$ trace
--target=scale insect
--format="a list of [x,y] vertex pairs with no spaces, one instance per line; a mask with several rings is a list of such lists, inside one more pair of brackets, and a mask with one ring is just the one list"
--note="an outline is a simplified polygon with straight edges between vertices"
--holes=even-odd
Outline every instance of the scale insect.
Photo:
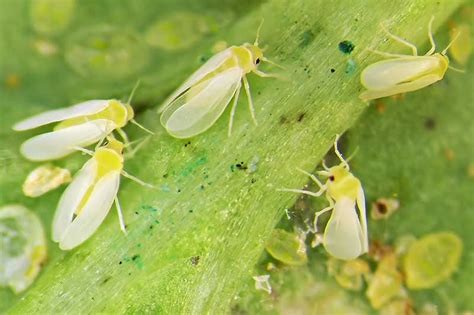
[[392,39],[412,49],[413,55],[395,54],[378,51],[369,49],[369,51],[389,59],[380,61],[372,64],[365,68],[361,74],[361,83],[367,90],[360,94],[360,98],[364,101],[368,101],[388,96],[419,90],[436,82],[442,80],[448,68],[457,71],[462,71],[453,67],[449,66],[449,60],[446,54],[449,48],[458,36],[455,37],[441,53],[435,53],[436,47],[432,31],[432,25],[434,18],[433,16],[429,22],[428,31],[428,35],[431,45],[430,50],[423,56],[419,56],[415,45],[397,36],[392,34],[382,25],[383,31]]
[[253,122],[257,125],[254,106],[250,92],[250,87],[246,75],[252,72],[261,77],[278,77],[278,76],[260,71],[258,67],[261,62],[265,62],[279,66],[263,56],[263,50],[258,46],[259,34],[262,24],[260,24],[254,44],[246,43],[240,46],[232,46],[218,53],[212,57],[186,80],[181,86],[164,101],[159,110],[161,123],[170,135],[177,138],[189,138],[197,135],[209,129],[223,113],[227,106],[232,101],[228,130],[228,136],[231,134],[234,116],[242,84],[246,93],[250,112]]
[[128,143],[127,137],[125,133],[122,129],[128,122],[132,122],[149,133],[153,133],[137,123],[134,119],[134,112],[130,102],[139,83],[136,84],[126,104],[114,99],[108,100],[93,100],[82,102],[66,108],[48,111],[29,118],[18,123],[13,126],[14,131],[21,131],[28,130],[53,123],[58,123],[52,132],[48,132],[31,138],[24,142],[21,146],[20,150],[23,156],[28,159],[34,161],[42,161],[58,159],[75,152],[75,147],[84,147],[99,142],[99,145],[114,130]]
[[340,164],[329,168],[323,163],[324,170],[316,173],[329,179],[323,185],[317,177],[309,173],[299,169],[298,170],[307,175],[317,184],[320,189],[316,192],[297,189],[279,189],[279,191],[286,191],[305,194],[310,196],[319,197],[325,193],[326,197],[329,202],[329,206],[315,213],[314,221],[311,229],[315,234],[317,231],[317,221],[321,214],[332,211],[331,216],[325,228],[323,239],[323,244],[325,248],[333,257],[344,260],[349,260],[354,259],[368,251],[368,237],[365,198],[364,192],[361,183],[350,171],[348,160],[344,159],[337,146],[338,135],[334,143],[335,152],[341,162]]
[[122,152],[125,144],[110,137],[106,145],[99,148],[94,152],[81,148],[75,148],[92,156],[75,176],[61,197],[53,220],[52,235],[53,241],[58,242],[61,249],[66,250],[72,249],[85,241],[96,231],[107,215],[114,201],[118,212],[121,230],[126,233],[122,212],[117,196],[120,183],[120,176],[122,175],[142,185],[153,188],[154,187],[123,171],[124,158]]

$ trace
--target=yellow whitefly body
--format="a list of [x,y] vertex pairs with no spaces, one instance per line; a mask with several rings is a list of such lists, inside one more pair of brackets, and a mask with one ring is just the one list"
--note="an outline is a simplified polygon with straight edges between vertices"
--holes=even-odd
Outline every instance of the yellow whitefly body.
[[327,188],[327,192],[332,199],[337,202],[343,198],[348,198],[352,200],[356,200],[358,195],[361,188],[361,184],[359,180],[342,165],[338,165],[330,168],[329,172],[330,174],[328,180],[326,184]]
[[108,120],[114,123],[117,128],[121,128],[125,126],[134,116],[133,110],[129,104],[124,104],[119,101],[115,100],[109,100],[107,105],[104,109],[99,112],[93,114],[87,115],[82,116],[69,119],[63,121],[54,127],[54,130],[58,130],[95,120],[102,119]]

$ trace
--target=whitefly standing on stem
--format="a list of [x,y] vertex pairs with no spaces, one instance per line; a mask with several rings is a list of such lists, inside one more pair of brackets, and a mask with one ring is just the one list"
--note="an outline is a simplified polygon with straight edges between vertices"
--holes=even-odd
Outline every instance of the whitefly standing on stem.
[[360,94],[360,98],[365,101],[417,90],[421,89],[443,79],[448,68],[457,71],[463,71],[449,66],[449,60],[446,54],[452,43],[456,40],[458,36],[455,37],[441,53],[435,53],[436,47],[432,32],[432,25],[434,17],[429,21],[428,34],[431,45],[430,50],[423,56],[419,56],[415,45],[401,38],[390,33],[382,26],[387,35],[396,41],[412,49],[413,55],[395,54],[383,52],[375,50],[368,50],[389,59],[371,64],[362,71],[361,76],[361,83],[367,90]]
[[28,130],[53,123],[58,123],[51,132],[44,133],[29,139],[22,144],[20,150],[23,156],[28,159],[34,161],[42,161],[58,159],[75,152],[75,147],[84,147],[104,140],[106,136],[116,130],[126,143],[128,140],[122,129],[128,122],[132,122],[144,130],[149,131],[137,123],[134,119],[134,112],[130,102],[138,85],[138,82],[128,100],[125,104],[117,100],[92,100],[80,103],[66,108],[48,111],[29,118],[18,123],[13,126],[14,131],[21,131]]
[[316,173],[329,179],[323,185],[317,177],[302,170],[298,170],[311,177],[310,178],[321,188],[318,192],[296,189],[280,189],[280,191],[287,191],[306,194],[312,196],[318,197],[325,193],[326,197],[329,202],[329,206],[315,213],[315,216],[312,229],[315,234],[317,231],[317,222],[320,215],[328,211],[332,211],[330,218],[325,228],[323,239],[323,245],[330,255],[340,259],[347,260],[354,259],[368,251],[368,237],[365,198],[364,192],[360,181],[350,172],[350,168],[348,162],[342,156],[337,147],[338,136],[337,135],[334,145],[336,154],[341,162],[339,165],[328,168],[323,164],[325,170]]
[[234,115],[242,83],[247,95],[249,108],[253,121],[257,125],[254,108],[249,85],[246,75],[252,72],[261,77],[276,77],[276,75],[265,73],[257,69],[260,63],[265,62],[277,65],[263,56],[263,50],[258,45],[259,31],[262,23],[258,29],[256,41],[252,44],[246,43],[240,46],[232,46],[217,54],[212,57],[186,80],[175,92],[168,97],[160,107],[161,123],[171,136],[178,138],[187,138],[195,136],[210,128],[222,114],[233,98],[227,134],[231,134]]
[[52,235],[53,241],[58,242],[61,249],[66,250],[72,249],[85,241],[96,231],[107,215],[114,202],[117,208],[121,229],[125,234],[126,230],[120,205],[117,196],[120,183],[120,176],[122,175],[135,181],[142,185],[154,187],[123,171],[124,160],[122,152],[124,147],[123,143],[112,138],[108,138],[108,143],[92,152],[81,148],[75,148],[92,156],[75,176],[61,197],[53,220]]

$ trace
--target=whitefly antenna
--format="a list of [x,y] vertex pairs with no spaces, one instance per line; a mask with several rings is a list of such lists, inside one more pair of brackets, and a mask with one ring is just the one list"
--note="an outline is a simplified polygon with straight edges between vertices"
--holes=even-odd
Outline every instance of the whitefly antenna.
[[260,45],[259,44],[259,42],[260,32],[264,22],[264,18],[262,18],[262,19],[257,30],[256,38],[254,44],[256,46]]
[[457,40],[461,33],[461,31],[458,31],[457,33],[447,46],[441,53],[442,55],[446,55],[446,54],[448,50],[455,41]]
[[[137,122],[136,120],[132,118],[130,121],[130,122],[146,132],[152,135],[154,135],[154,132],[153,132]],[[134,96],[134,95],[140,84],[140,80],[137,80],[137,81],[133,89],[132,90],[130,95],[127,101],[127,104],[131,105],[130,104]]]
[[137,81],[134,87],[131,92],[127,101],[127,104],[130,104],[134,96],[134,95],[140,84],[140,80],[137,80]]
[[340,137],[341,136],[337,134],[336,137],[334,144],[335,153],[342,163],[347,170],[350,170],[349,164],[347,162],[343,157],[338,148],[338,141]]

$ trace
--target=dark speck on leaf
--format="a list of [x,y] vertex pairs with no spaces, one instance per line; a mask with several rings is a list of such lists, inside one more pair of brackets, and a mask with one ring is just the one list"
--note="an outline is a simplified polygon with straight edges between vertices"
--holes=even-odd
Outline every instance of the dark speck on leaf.
[[235,167],[239,170],[247,170],[248,167],[243,163],[245,162],[243,162],[235,164]]
[[191,141],[188,141],[187,144],[186,142],[184,146],[186,147],[190,145],[191,143]]
[[426,129],[430,130],[434,130],[436,127],[436,121],[432,118],[427,118],[425,121],[424,125]]
[[378,212],[381,214],[386,214],[388,209],[387,210],[387,206],[386,204],[381,202],[377,202],[376,204]]
[[333,67],[331,70],[330,68],[331,73],[334,73],[336,71]]
[[122,263],[122,261],[119,261],[119,265],[123,264]]
[[200,256],[192,256],[190,260],[192,265],[195,266],[197,266],[199,264]]
[[252,184],[256,182],[256,179],[254,178],[252,178],[251,181]]
[[168,176],[168,174],[165,174],[164,173],[163,178],[167,178]]
[[284,116],[280,116],[279,124],[280,122],[280,124],[284,124],[288,122],[288,119]]
[[301,36],[300,47],[305,47],[309,45],[315,38],[315,36],[311,30],[306,30]]
[[353,43],[347,40],[341,41],[338,45],[340,51],[345,54],[349,54],[354,50],[355,46]]
[[297,119],[298,122],[300,122],[304,119],[305,115],[305,113],[300,113]]

